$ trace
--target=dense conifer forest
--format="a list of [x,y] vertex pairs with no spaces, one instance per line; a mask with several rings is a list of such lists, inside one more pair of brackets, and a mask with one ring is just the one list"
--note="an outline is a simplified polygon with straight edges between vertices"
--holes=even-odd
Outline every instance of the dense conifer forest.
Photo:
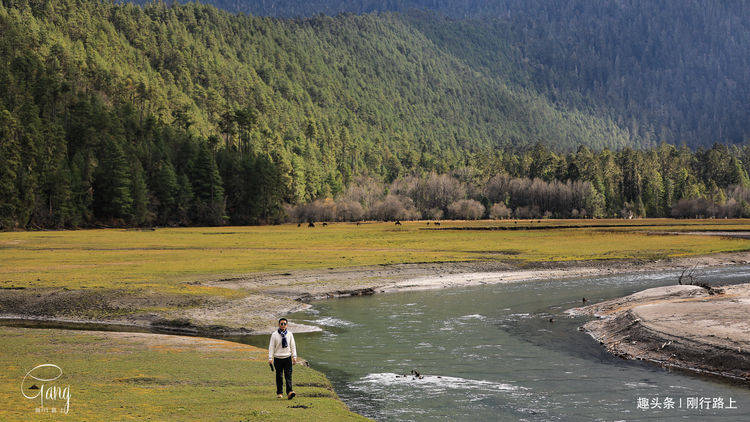
[[[659,18],[681,31],[702,27],[695,22],[726,22],[698,46],[694,37],[683,41],[687,56],[669,46],[674,33],[622,46],[617,24],[602,14],[600,24],[576,35],[542,3],[506,18],[511,6],[451,18],[427,11],[324,15],[291,19],[232,14],[209,5],[151,3],[140,5],[85,0],[0,0],[0,227],[4,229],[106,226],[256,224],[315,219],[356,219],[654,216],[750,216],[748,188],[748,107],[747,54],[735,49],[748,45],[744,3],[702,10],[664,6],[662,12],[646,16],[628,31],[658,32]],[[619,2],[627,16],[642,1]],[[289,11],[275,15],[311,15],[321,10]],[[611,59],[612,50],[629,50]]]
[[361,0],[206,0],[220,8],[257,15],[289,17],[394,11],[436,45],[468,64],[475,70],[504,78],[511,83],[537,92],[553,103],[611,118],[627,131],[635,144],[654,145],[663,142],[693,146],[710,145],[714,142],[743,142],[750,139],[750,109],[746,100],[750,95],[750,54],[750,3],[743,0],[714,1],[710,0],[401,0],[382,1]]

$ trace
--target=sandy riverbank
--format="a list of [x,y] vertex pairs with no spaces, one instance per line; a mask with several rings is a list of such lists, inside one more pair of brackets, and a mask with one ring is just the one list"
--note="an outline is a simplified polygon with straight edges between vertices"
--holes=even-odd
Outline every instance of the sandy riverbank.
[[[655,261],[627,260],[571,261],[543,262],[521,266],[499,261],[479,261],[369,266],[322,270],[302,270],[279,273],[263,273],[191,283],[197,286],[216,287],[237,291],[240,298],[231,299],[216,297],[186,299],[182,297],[156,295],[146,292],[105,291],[101,292],[78,290],[44,289],[0,290],[0,318],[41,322],[61,322],[65,324],[109,324],[115,329],[127,328],[203,335],[238,335],[263,334],[272,331],[277,317],[309,307],[307,302],[320,299],[410,290],[436,289],[511,282],[606,275],[617,273],[677,270],[689,267],[705,268],[718,266],[750,264],[750,251],[668,259]],[[320,330],[316,326],[297,325],[290,327],[298,332]]]
[[690,285],[677,285],[652,288],[624,297],[570,310],[572,314],[592,315],[599,318],[584,325],[583,329],[612,353],[623,358],[643,360],[671,368],[677,368],[746,382],[750,382],[750,284],[707,288]]

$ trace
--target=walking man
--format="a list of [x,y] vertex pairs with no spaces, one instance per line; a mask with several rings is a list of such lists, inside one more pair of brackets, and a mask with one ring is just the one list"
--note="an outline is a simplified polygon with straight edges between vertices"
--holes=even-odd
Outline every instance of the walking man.
[[297,362],[296,344],[292,333],[287,331],[287,326],[288,322],[286,318],[279,319],[279,328],[271,334],[269,349],[269,363],[275,367],[276,375],[277,397],[283,399],[283,382],[282,375],[286,382],[286,387],[287,397],[290,401],[297,394],[293,391],[292,384],[292,365]]

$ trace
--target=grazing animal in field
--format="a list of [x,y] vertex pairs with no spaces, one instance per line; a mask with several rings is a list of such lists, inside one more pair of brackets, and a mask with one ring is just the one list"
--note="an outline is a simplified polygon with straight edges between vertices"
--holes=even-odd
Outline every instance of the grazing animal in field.
[[301,227],[301,223],[298,222],[297,227]]
[[429,226],[430,224],[430,222],[428,222],[425,224]]
[[398,220],[396,220],[395,225],[400,226],[402,225],[400,221]]
[[356,225],[359,226],[360,224],[359,220],[358,222],[357,220]]
[[323,225],[325,228],[328,224],[325,222],[323,222],[322,226]]
[[440,222],[436,221],[434,224],[437,226],[441,225],[440,224]]
[[308,227],[315,227],[314,222],[310,221],[308,224]]

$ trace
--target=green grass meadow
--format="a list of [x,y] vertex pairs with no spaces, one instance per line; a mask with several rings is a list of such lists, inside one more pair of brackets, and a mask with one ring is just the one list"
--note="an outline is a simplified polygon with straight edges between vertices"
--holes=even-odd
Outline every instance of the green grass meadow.
[[[0,232],[0,291],[34,297],[47,290],[87,292],[110,299],[140,291],[167,299],[209,297],[222,300],[245,297],[250,291],[200,285],[194,282],[257,273],[389,264],[458,261],[503,261],[522,267],[544,262],[589,260],[652,259],[750,250],[750,240],[717,236],[673,234],[678,231],[729,231],[750,230],[748,220],[650,220],[565,220],[442,222],[437,231],[434,222],[372,223],[337,223],[311,228],[289,224],[280,226],[161,228],[154,230],[113,229],[10,232]],[[141,334],[126,336],[96,332],[0,327],[0,381],[0,420],[335,420],[362,419],[339,401],[324,374],[300,366],[294,367],[298,396],[294,401],[276,400],[273,376],[265,362],[265,351],[245,345],[201,338],[151,337]],[[39,404],[21,396],[21,381],[28,370],[41,363],[53,363],[65,370],[60,382],[71,387],[70,411],[66,416],[34,413]],[[178,301],[169,306],[180,307],[188,302]],[[98,309],[80,311],[95,316]]]
[[[0,388],[0,421],[48,420],[102,421],[109,420],[157,420],[161,421],[194,420],[250,421],[257,420],[366,420],[350,411],[338,399],[325,375],[301,365],[295,365],[293,375],[297,397],[293,400],[276,399],[274,376],[266,362],[267,351],[246,345],[204,338],[164,337],[153,339],[114,337],[107,333],[50,329],[27,329],[0,327],[0,335],[3,351],[0,355]],[[20,393],[26,372],[45,362],[55,364],[63,370],[61,377],[45,386],[69,387],[70,397],[68,414],[36,413],[35,409],[41,406],[39,399],[27,399]],[[28,396],[33,397],[40,390],[28,390],[33,385],[42,386],[42,382],[27,379],[23,386]],[[65,400],[46,400],[44,407],[63,409]],[[58,375],[41,372],[40,378]]]
[[[519,264],[548,261],[627,259],[653,259],[750,249],[750,241],[713,236],[671,235],[654,235],[655,232],[703,230],[750,230],[750,220],[651,220],[571,220],[445,222],[439,227],[529,227],[575,225],[581,228],[534,230],[432,230],[435,226],[420,222],[405,222],[400,227],[390,223],[338,223],[312,228],[292,224],[273,226],[231,227],[166,228],[149,231],[117,229],[66,231],[0,232],[0,286],[39,287],[145,289],[178,293],[206,293],[232,296],[236,291],[185,283],[250,273],[402,263],[485,260],[502,260]],[[618,227],[586,227],[594,224]]]

